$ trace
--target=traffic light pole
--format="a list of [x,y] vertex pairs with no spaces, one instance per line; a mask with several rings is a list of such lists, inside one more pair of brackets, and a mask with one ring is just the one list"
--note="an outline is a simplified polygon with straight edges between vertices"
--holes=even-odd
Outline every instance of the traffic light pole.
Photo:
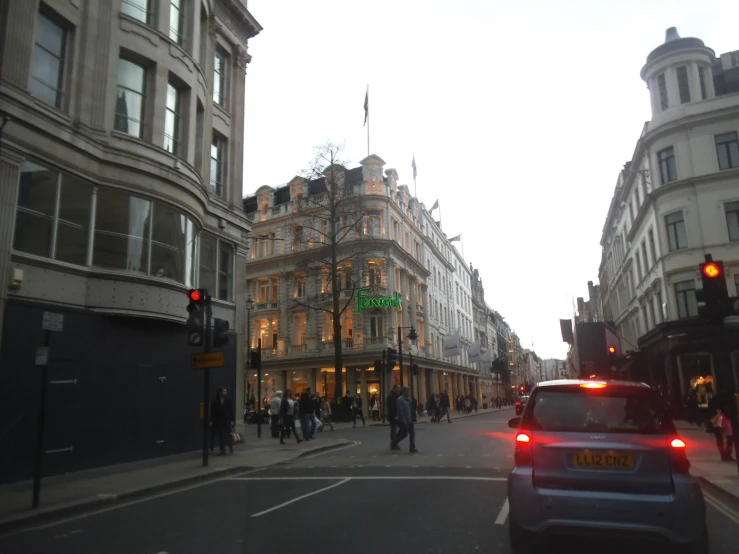
[[[209,394],[210,368],[204,368],[203,400],[204,411],[203,420],[202,464],[203,467],[208,466],[208,439],[210,424],[209,401]],[[205,325],[204,348],[204,353],[210,353],[211,349],[211,329],[212,317],[211,298],[206,292],[205,299]]]

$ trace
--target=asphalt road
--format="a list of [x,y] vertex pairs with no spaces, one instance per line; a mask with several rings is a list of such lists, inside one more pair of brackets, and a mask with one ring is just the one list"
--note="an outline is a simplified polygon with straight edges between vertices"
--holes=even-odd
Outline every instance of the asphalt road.
[[[512,431],[505,425],[512,411],[444,423],[419,425],[417,439],[418,454],[409,454],[407,440],[402,451],[389,451],[388,427],[358,427],[333,434],[362,441],[360,445],[303,458],[292,463],[162,495],[85,516],[0,538],[0,551],[4,554],[101,554],[243,554],[291,551],[327,554],[360,554],[486,552],[510,553],[506,521],[506,475],[512,464]],[[712,554],[735,554],[739,530],[739,503],[710,488],[707,493],[722,505],[709,503],[708,520]],[[546,552],[619,552],[655,552],[653,545],[601,544],[590,539],[585,546],[568,541],[547,543]]]

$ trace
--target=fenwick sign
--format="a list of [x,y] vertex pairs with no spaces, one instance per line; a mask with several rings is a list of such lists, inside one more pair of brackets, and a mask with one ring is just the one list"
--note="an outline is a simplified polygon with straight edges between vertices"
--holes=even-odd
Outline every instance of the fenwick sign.
[[356,310],[358,314],[366,309],[390,307],[398,310],[402,310],[401,297],[401,293],[395,292],[393,296],[385,297],[369,296],[372,291],[372,287],[365,287],[357,290],[356,299]]

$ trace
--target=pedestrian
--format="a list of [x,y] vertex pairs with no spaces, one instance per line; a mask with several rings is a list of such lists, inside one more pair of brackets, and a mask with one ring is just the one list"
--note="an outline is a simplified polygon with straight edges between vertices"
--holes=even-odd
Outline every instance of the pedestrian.
[[285,436],[288,436],[290,431],[294,434],[297,443],[303,442],[298,436],[295,426],[295,421],[294,417],[296,404],[292,397],[291,391],[287,389],[281,404],[280,414],[282,421],[282,429],[280,439],[280,444],[285,444],[284,440]]
[[400,391],[399,385],[395,384],[392,389],[386,400],[387,410],[387,418],[390,425],[390,431],[391,449],[395,440],[397,432],[397,424],[396,420],[397,406],[397,401]]
[[447,417],[448,423],[452,423],[450,412],[450,401],[449,394],[446,388],[442,394],[441,393],[440,400],[440,409],[439,422],[443,417],[445,413]]
[[307,388],[300,396],[298,407],[303,437],[306,441],[314,440],[314,436],[316,425],[313,418],[314,410],[313,403],[311,397],[311,389]]
[[229,442],[230,453],[233,454],[233,445],[230,439],[230,433],[235,423],[235,415],[233,405],[231,400],[227,395],[227,389],[224,387],[220,387],[216,398],[212,401],[210,413],[210,424],[218,437],[219,443],[219,450],[218,455],[225,455],[225,443]]
[[271,430],[271,434],[273,438],[279,438],[280,434],[279,424],[280,416],[280,409],[282,401],[282,391],[276,391],[275,396],[270,403],[270,414]]
[[356,428],[356,420],[358,415],[361,419],[364,428],[365,425],[365,420],[363,414],[362,407],[362,403],[361,396],[357,395],[352,398],[353,425],[353,427]]
[[372,416],[372,421],[380,421],[379,410],[379,404],[377,394],[373,394],[370,400],[370,408]]
[[414,423],[416,419],[414,416],[410,399],[410,391],[409,387],[402,387],[401,393],[396,402],[396,421],[398,425],[398,431],[394,441],[391,444],[391,450],[400,450],[399,443],[407,436],[409,437],[410,447],[410,453],[418,453],[419,451],[415,445],[415,436]]
[[323,425],[328,424],[333,432],[334,429],[333,425],[331,421],[331,413],[332,415],[330,404],[326,397],[321,397],[321,418]]
[[730,418],[723,412],[721,408],[716,409],[714,426],[718,430],[717,437],[717,444],[722,461],[733,462],[734,460],[732,455],[734,440],[733,427]]

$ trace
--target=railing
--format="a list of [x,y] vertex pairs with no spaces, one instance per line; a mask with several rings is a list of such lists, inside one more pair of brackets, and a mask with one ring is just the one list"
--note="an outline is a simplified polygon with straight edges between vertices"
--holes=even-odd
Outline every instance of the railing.
[[307,349],[307,345],[305,344],[299,344],[297,345],[292,345],[291,348],[291,353],[296,354],[305,353]]

